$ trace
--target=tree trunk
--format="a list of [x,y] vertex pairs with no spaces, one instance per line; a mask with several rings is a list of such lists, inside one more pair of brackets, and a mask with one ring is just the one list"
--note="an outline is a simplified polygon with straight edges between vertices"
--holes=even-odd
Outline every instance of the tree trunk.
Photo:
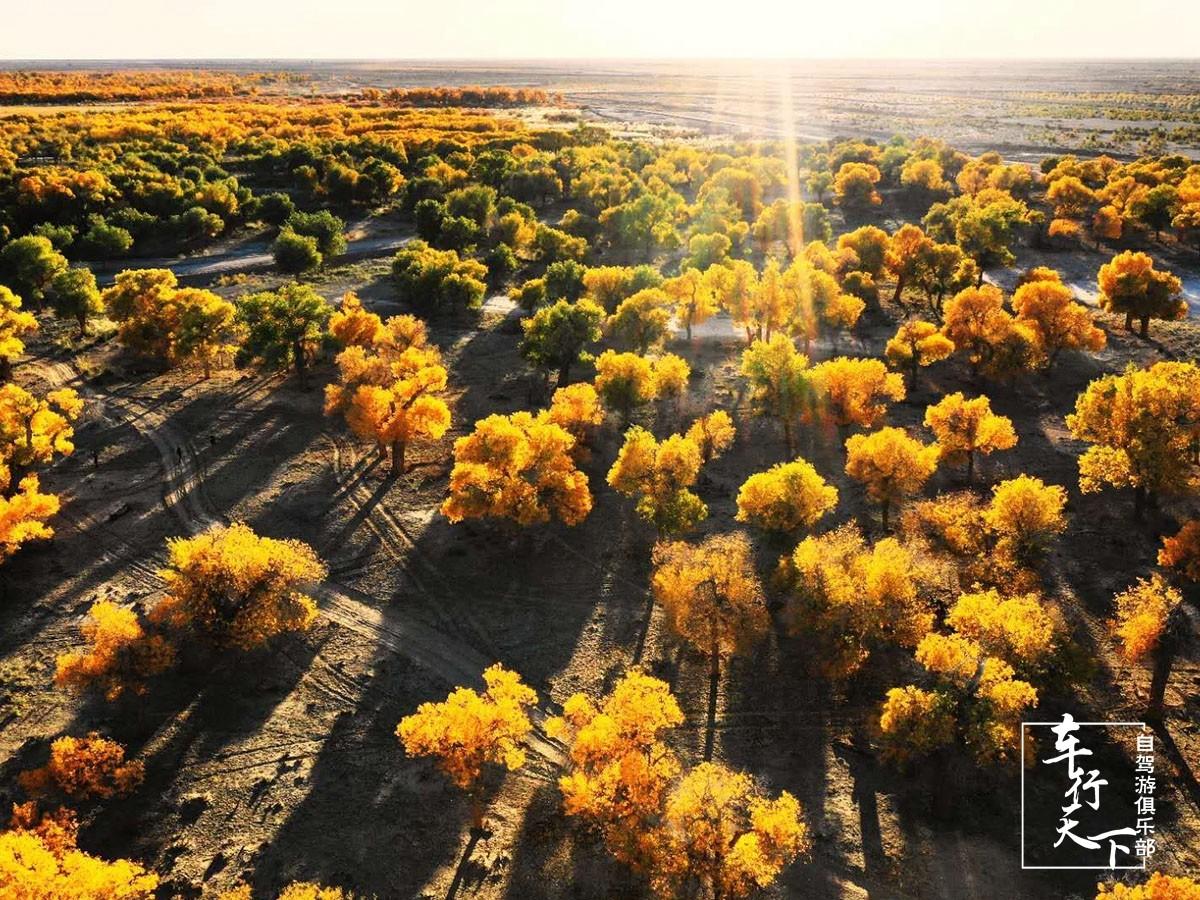
[[480,789],[477,784],[470,789],[470,800],[472,827],[474,831],[482,831],[484,824],[484,805]]
[[26,472],[26,467],[12,461],[9,465],[9,482],[3,493],[4,498],[11,498],[17,493],[20,483]]
[[904,285],[904,278],[898,277],[896,287],[892,298],[893,302],[899,304],[901,300],[902,293]]
[[889,521],[890,501],[886,499],[881,503],[882,525],[883,529],[885,532],[889,530]]
[[293,355],[296,371],[302,386],[307,386],[307,377],[305,357],[302,343],[298,341],[293,344]]
[[561,364],[558,372],[557,387],[563,387],[568,383],[572,362],[568,359]]
[[967,461],[966,478],[968,486],[972,485],[973,481],[974,467],[974,451],[967,451]]
[[402,473],[405,469],[406,441],[397,440],[392,442],[391,447],[391,467],[394,474]]
[[82,339],[86,336],[86,317],[84,314],[80,314],[76,317],[79,330],[78,336]]
[[1145,716],[1148,720],[1162,721],[1165,711],[1165,692],[1174,660],[1175,650],[1171,619],[1174,613],[1168,615],[1168,622],[1160,639],[1159,645],[1154,653],[1149,702]]
[[708,702],[706,737],[703,758],[705,762],[711,761],[715,742],[715,724],[720,673],[720,661],[719,644],[717,636],[717,627],[714,622],[713,629],[712,645],[710,653],[710,690]]
[[1148,337],[1148,330],[1150,318],[1149,316],[1141,316],[1140,336],[1144,339]]
[[783,426],[786,446],[789,460],[794,457],[794,444],[793,427],[789,418],[785,417],[783,420]]
[[12,363],[10,358],[5,356],[6,357],[0,357],[0,382],[7,382],[11,380],[12,374]]
[[1133,316],[1132,312],[1127,312],[1125,319],[1125,330],[1132,332],[1133,328]]
[[976,287],[981,287],[983,283],[984,279],[984,271],[981,266],[977,280]]

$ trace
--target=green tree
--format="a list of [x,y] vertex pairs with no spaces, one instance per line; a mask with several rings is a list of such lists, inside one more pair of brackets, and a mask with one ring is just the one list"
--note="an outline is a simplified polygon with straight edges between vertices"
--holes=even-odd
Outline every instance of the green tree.
[[301,235],[288,228],[283,228],[272,245],[272,251],[276,265],[283,273],[297,275],[316,270],[323,264],[323,256],[318,247],[318,240],[314,237]]
[[51,291],[51,300],[54,311],[59,318],[72,319],[78,324],[80,338],[84,336],[88,319],[103,313],[104,307],[95,277],[88,268],[71,268],[62,271],[53,279]]
[[555,367],[558,371],[558,386],[563,386],[568,382],[571,366],[576,362],[583,360],[585,347],[599,339],[605,311],[599,306],[586,298],[572,303],[562,300],[538,310],[533,316],[522,321],[524,336],[520,346],[521,355],[535,366],[548,372]]
[[55,277],[69,267],[66,258],[54,248],[50,240],[44,237],[28,235],[9,242],[0,252],[0,276],[13,291],[25,299],[34,302],[40,307]]
[[240,351],[242,360],[254,360],[269,368],[283,368],[293,366],[303,385],[307,383],[307,367],[309,358],[324,337],[326,326],[334,309],[310,285],[286,284],[277,291],[267,291],[246,295],[237,301],[236,321],[245,331],[245,339]]

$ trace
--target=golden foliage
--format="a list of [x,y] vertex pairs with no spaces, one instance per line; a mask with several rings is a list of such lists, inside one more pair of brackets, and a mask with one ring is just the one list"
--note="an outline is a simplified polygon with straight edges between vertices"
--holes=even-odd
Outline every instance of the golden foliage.
[[476,422],[473,432],[456,440],[448,495],[440,510],[453,524],[469,518],[507,518],[524,525],[546,523],[553,517],[569,525],[579,524],[590,513],[593,502],[586,475],[577,468],[574,455],[576,438],[565,428],[549,419],[546,413],[537,416],[521,411],[508,416],[494,414]]
[[751,385],[751,399],[760,414],[779,420],[783,427],[789,455],[794,452],[793,430],[798,419],[815,408],[815,391],[811,382],[808,358],[797,351],[791,339],[783,335],[775,335],[768,341],[756,341],[742,353],[741,372]]
[[556,389],[551,399],[551,405],[544,415],[546,423],[559,426],[575,438],[573,454],[576,459],[581,461],[587,458],[587,446],[595,429],[603,423],[604,414],[599,397],[594,387],[587,383],[577,383]]
[[1182,595],[1159,575],[1155,574],[1148,579],[1142,578],[1135,584],[1115,597],[1116,616],[1110,623],[1110,629],[1119,642],[1123,656],[1132,663],[1142,660],[1157,647],[1167,625],[1168,616],[1182,603]]
[[21,311],[22,299],[6,286],[0,284],[0,360],[8,361],[23,354],[25,347],[22,338],[38,330],[38,323],[32,313]]
[[777,464],[766,471],[753,474],[742,484],[737,497],[737,521],[745,522],[767,530],[793,532],[802,527],[811,527],[838,504],[838,493],[835,487],[828,485],[812,465],[802,458],[790,462]]
[[1028,322],[1017,320],[1003,308],[1003,296],[997,287],[986,285],[965,288],[945,303],[943,333],[954,345],[957,352],[965,355],[974,370],[984,372],[992,377],[1004,377],[1029,368],[1036,359],[1036,334]]
[[103,799],[125,796],[133,792],[142,782],[145,768],[140,761],[126,761],[124,747],[117,742],[105,739],[93,731],[84,738],[66,736],[58,738],[51,744],[49,761],[45,766],[22,773],[19,780],[22,788],[29,793],[41,795],[50,790],[57,790],[74,800]]
[[311,548],[304,542],[261,537],[243,523],[214,527],[193,538],[179,538],[168,540],[168,567],[161,572],[166,584],[166,595],[151,612],[152,621],[178,628],[191,628],[202,635],[246,650],[259,646],[281,633],[307,629],[317,617],[316,602],[304,592],[305,585],[323,580],[328,572]]
[[76,849],[79,827],[78,818],[74,811],[65,807],[41,811],[37,801],[31,800],[23,804],[14,804],[10,824],[11,831],[31,833],[41,840],[44,846],[57,857],[61,857],[65,852]]
[[652,859],[653,843],[649,838],[662,808],[666,789],[681,769],[677,757],[664,740],[664,733],[683,723],[684,716],[666,683],[634,670],[623,676],[597,708],[584,694],[574,694],[564,703],[562,716],[546,720],[547,734],[567,741],[573,770],[559,779],[566,814],[587,819],[599,827],[611,852],[620,860],[644,871]]
[[[412,440],[423,437],[438,440],[450,426],[450,409],[440,395],[446,389],[448,376],[438,348],[426,344],[425,324],[412,316],[393,316],[375,329],[370,344],[352,343],[338,355],[339,383],[326,386],[325,414],[343,414],[354,433],[391,450],[394,470],[403,470],[406,449]],[[347,317],[340,326],[349,337],[352,324]]]
[[930,633],[922,640],[916,651],[917,659],[935,679],[935,688],[930,692],[914,686],[890,690],[880,717],[886,756],[903,761],[923,756],[947,746],[965,746],[979,765],[1008,765],[1016,762],[1019,752],[1020,723],[1026,711],[1038,703],[1037,691],[1028,682],[1016,679],[1012,666],[998,658],[988,656],[978,643],[961,635]]
[[742,898],[771,885],[782,870],[808,848],[807,827],[802,821],[800,803],[786,791],[772,800],[758,790],[749,776],[706,761],[686,774],[667,799],[656,849],[652,886],[661,897],[679,897],[686,885],[699,883],[714,897]]
[[932,323],[918,319],[904,322],[898,329],[894,337],[889,340],[885,348],[885,356],[889,363],[898,368],[907,366],[914,380],[919,367],[924,367],[945,359],[952,355],[955,349],[953,342],[942,334],[940,330]]
[[114,284],[102,292],[102,300],[109,316],[118,324],[118,340],[136,353],[172,364],[197,360],[208,374],[214,361],[231,350],[234,339],[236,310],[232,304],[210,291],[178,287],[175,275],[166,269],[124,270],[117,275]]
[[673,297],[661,288],[646,288],[621,301],[611,316],[605,321],[604,328],[605,332],[640,354],[659,344],[666,338],[674,304]]
[[925,690],[912,685],[889,689],[881,712],[879,724],[882,736],[882,748],[884,757],[900,763],[926,756],[935,751],[952,743],[956,735],[955,708],[952,698],[943,692]]
[[[24,472],[34,466],[47,465],[58,455],[69,455],[74,451],[72,423],[83,410],[83,402],[72,389],[51,390],[41,399],[15,384],[9,383],[0,387],[0,492],[9,493],[14,481],[20,486],[24,480]],[[30,486],[36,492],[36,483]]]
[[883,362],[877,359],[837,357],[818,364],[809,370],[809,378],[816,393],[817,414],[838,426],[856,425],[867,428],[874,426],[886,415],[889,403],[902,401],[906,394],[902,376],[888,372]]
[[625,440],[607,477],[608,484],[623,495],[637,497],[637,515],[655,525],[660,535],[681,533],[688,530],[707,516],[707,507],[690,489],[696,482],[703,459],[701,448],[692,440],[676,433],[659,442],[647,429],[635,426],[626,431]]
[[1172,876],[1155,871],[1144,885],[1129,886],[1119,883],[1108,886],[1102,884],[1097,886],[1096,900],[1200,900],[1200,884],[1195,879],[1184,876]]
[[1193,520],[1185,523],[1175,535],[1163,537],[1163,548],[1159,551],[1157,559],[1159,566],[1176,570],[1185,578],[1194,582],[1200,582],[1200,520]]
[[593,385],[607,408],[618,411],[627,420],[632,409],[650,402],[657,396],[658,386],[652,361],[634,353],[618,353],[607,349],[595,361],[597,374]]
[[1075,412],[1065,418],[1072,437],[1092,444],[1079,459],[1080,488],[1084,493],[1097,492],[1105,485],[1140,488],[1152,493],[1185,491],[1195,482],[1190,450],[1200,423],[1200,369],[1194,363],[1158,362],[1147,369],[1127,368],[1123,374],[1104,376],[1091,382],[1077,400]]
[[865,485],[869,497],[882,506],[884,527],[886,527],[891,506],[918,492],[936,469],[939,452],[937,445],[925,445],[907,435],[902,428],[886,427],[866,435],[853,435],[846,441],[847,459],[845,472]]
[[745,652],[764,638],[769,627],[769,618],[760,582],[754,570],[752,550],[748,538],[740,534],[712,535],[699,544],[672,542],[656,545],[653,556],[654,568],[651,585],[655,599],[662,604],[673,631],[701,652],[716,657]]
[[17,830],[0,833],[0,895],[31,900],[58,900],[63,897],[72,900],[151,900],[158,885],[158,877],[129,860],[106,861],[72,848],[57,853],[35,832]]
[[946,623],[958,633],[982,647],[985,653],[1027,670],[1039,668],[1056,649],[1058,642],[1058,627],[1056,618],[1035,593],[1004,597],[995,588],[962,594],[947,614]]
[[116,700],[127,690],[139,695],[146,692],[144,680],[166,670],[174,663],[175,649],[163,637],[146,633],[135,612],[107,601],[99,601],[93,605],[82,628],[83,634],[91,647],[85,652],[72,651],[61,655],[56,660],[55,682],[61,687],[83,690],[94,686],[110,701]]
[[1011,449],[1017,442],[1017,436],[1011,420],[992,412],[989,399],[984,395],[968,401],[960,391],[944,396],[937,404],[927,407],[924,419],[925,426],[932,430],[937,440],[940,459],[952,462],[966,460],[970,479],[976,454],[987,456],[995,451]]
[[1066,502],[1066,491],[1059,485],[1047,485],[1038,478],[1022,474],[1016,478],[1007,480],[994,486],[992,499],[983,514],[983,522],[998,540],[997,551],[1024,563],[1032,562],[1044,551],[1051,540],[1066,529],[1066,522],[1063,512]]
[[428,702],[421,704],[416,712],[401,720],[395,731],[407,753],[413,756],[432,756],[438,758],[439,765],[459,788],[471,788],[479,778],[485,765],[502,765],[510,771],[518,769],[526,762],[523,743],[533,728],[526,708],[537,704],[537,693],[522,683],[519,675],[496,663],[483,672],[486,690],[482,695],[471,689],[458,687],[441,703]]
[[1141,335],[1146,337],[1150,319],[1177,320],[1187,317],[1189,307],[1181,295],[1182,284],[1179,278],[1167,272],[1155,270],[1151,257],[1141,252],[1126,251],[1113,257],[1110,262],[1100,267],[1097,278],[1100,291],[1099,304],[1103,310],[1126,315],[1126,328],[1131,328],[1133,319],[1141,320]]
[[[347,292],[343,297],[340,307],[330,317],[328,328],[331,337],[344,347],[357,346],[366,348],[374,346],[383,328],[383,322],[377,314],[367,311],[354,292]],[[424,344],[424,326],[421,322],[422,338],[412,343]],[[406,316],[397,319],[412,319],[415,323],[420,321],[412,317]]]
[[58,496],[41,493],[39,479],[33,475],[28,475],[20,481],[15,492],[8,496],[0,496],[0,563],[10,557],[25,543],[32,540],[43,540],[51,538],[55,532],[45,522],[59,511],[60,503]]
[[719,456],[732,446],[736,433],[731,416],[725,410],[716,410],[711,413],[697,418],[687,430],[685,437],[696,444],[700,448],[702,461],[706,463]]
[[1091,315],[1085,307],[1075,301],[1070,289],[1056,280],[1036,280],[1027,282],[1018,287],[1012,298],[1012,305],[1017,314],[1017,322],[1026,324],[1032,329],[1039,352],[1044,358],[1047,366],[1051,366],[1063,350],[1086,350],[1097,352],[1106,346],[1106,334],[1094,325]]
[[887,643],[913,648],[932,627],[934,619],[929,598],[924,594],[932,573],[914,552],[893,538],[886,538],[868,547],[856,525],[846,524],[833,531],[803,539],[791,555],[780,562],[780,574],[789,588],[785,617],[789,631],[794,634],[812,633],[820,640],[824,653],[823,670],[832,677],[846,678],[861,667],[874,647]]

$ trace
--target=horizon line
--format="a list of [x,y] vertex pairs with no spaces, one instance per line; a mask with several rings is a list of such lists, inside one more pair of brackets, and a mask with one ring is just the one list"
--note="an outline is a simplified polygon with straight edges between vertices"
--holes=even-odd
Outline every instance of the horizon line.
[[932,56],[818,56],[796,57],[772,56],[433,56],[360,57],[304,55],[300,56],[157,56],[138,57],[122,56],[68,57],[37,56],[31,57],[0,57],[0,64],[43,63],[186,63],[213,62],[217,63],[266,62],[312,64],[317,63],[554,63],[604,62],[645,63],[724,62],[771,63],[872,62],[879,63],[918,62],[958,63],[967,62],[1108,62],[1112,61],[1177,62],[1200,62],[1200,56],[1156,56],[1134,55],[1100,56],[1051,56],[991,55],[952,57]]

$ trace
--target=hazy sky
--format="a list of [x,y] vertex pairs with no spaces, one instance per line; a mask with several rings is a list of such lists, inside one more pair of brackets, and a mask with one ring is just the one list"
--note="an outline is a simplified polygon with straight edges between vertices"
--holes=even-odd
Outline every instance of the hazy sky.
[[831,57],[1196,57],[1200,51],[1200,3],[1187,0],[819,0],[479,0],[107,0],[1,0],[0,58],[389,58],[742,57],[826,58]]

